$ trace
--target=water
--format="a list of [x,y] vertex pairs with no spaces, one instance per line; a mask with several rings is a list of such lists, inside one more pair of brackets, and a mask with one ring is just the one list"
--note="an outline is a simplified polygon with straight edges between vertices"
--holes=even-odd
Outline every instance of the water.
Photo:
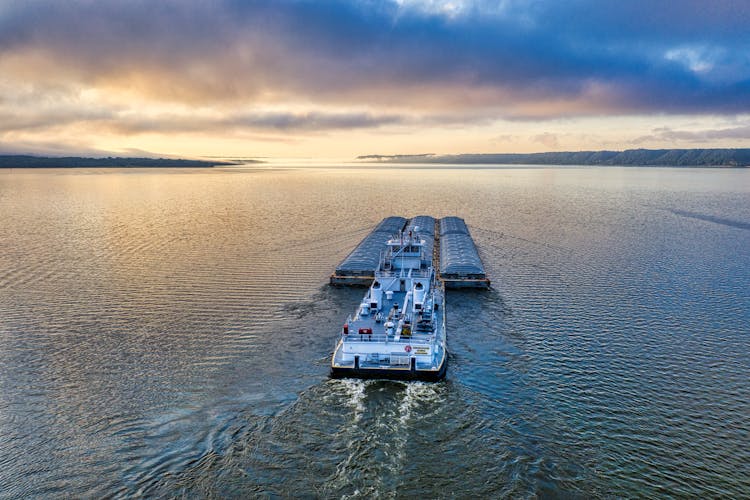
[[[749,496],[750,486],[750,170],[631,168],[386,168],[317,168],[299,169],[0,171],[0,498],[173,496],[458,497]],[[328,363],[338,326],[358,303],[363,290],[328,288],[327,275],[382,216],[461,215],[468,222],[495,288],[488,292],[448,292],[450,365],[446,382],[436,384],[328,380]]]

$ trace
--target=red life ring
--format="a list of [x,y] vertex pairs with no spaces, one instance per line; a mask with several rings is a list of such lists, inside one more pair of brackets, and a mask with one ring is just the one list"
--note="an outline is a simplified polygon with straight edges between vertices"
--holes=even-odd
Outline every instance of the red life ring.
[[406,345],[405,348],[404,348],[407,353],[411,352],[412,349],[410,345]]

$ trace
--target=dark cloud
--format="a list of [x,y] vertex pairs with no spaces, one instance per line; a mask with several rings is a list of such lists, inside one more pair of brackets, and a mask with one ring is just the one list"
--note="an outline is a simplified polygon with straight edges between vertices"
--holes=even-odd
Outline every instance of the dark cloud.
[[116,115],[111,112],[104,110],[71,109],[35,110],[27,110],[12,112],[0,109],[0,138],[4,134],[9,132],[30,131],[60,127],[78,123],[105,123],[116,119]]
[[404,121],[402,117],[391,115],[378,116],[367,113],[332,113],[320,112],[300,113],[280,112],[233,114],[220,117],[211,117],[172,115],[159,115],[149,118],[138,116],[124,116],[112,120],[106,125],[118,132],[131,134],[157,132],[204,132],[233,130],[240,131],[304,131],[309,132],[345,129],[371,128],[387,124],[396,124]]
[[271,112],[232,114],[218,117],[194,115],[158,114],[148,116],[136,114],[130,111],[123,113],[101,110],[59,109],[51,111],[26,111],[8,112],[0,109],[0,138],[4,134],[14,132],[22,132],[62,127],[74,124],[83,124],[126,134],[150,133],[154,132],[177,133],[190,132],[235,131],[277,132],[298,131],[312,132],[345,129],[375,128],[383,125],[405,123],[407,119],[397,115],[375,115],[368,113],[343,113],[311,112],[307,113]]
[[[534,117],[653,112],[682,113],[742,113],[750,111],[750,5],[741,1],[663,0],[612,2],[574,0],[563,2],[466,2],[464,8],[448,14],[429,8],[439,2],[400,5],[394,2],[328,0],[278,1],[75,1],[30,0],[0,6],[0,69],[10,78],[36,77],[70,81],[83,86],[108,86],[124,88],[170,102],[212,104],[293,102],[382,107],[420,114],[442,109],[468,115],[491,107],[496,117]],[[389,120],[364,116],[319,116],[305,115],[246,117],[248,126],[287,129],[331,128],[385,123]]]
[[243,127],[254,129],[299,130],[328,130],[378,127],[382,125],[403,123],[405,119],[396,115],[385,115],[377,116],[367,113],[334,113],[313,112],[300,114],[288,113],[269,113],[241,115],[221,120],[220,125]]

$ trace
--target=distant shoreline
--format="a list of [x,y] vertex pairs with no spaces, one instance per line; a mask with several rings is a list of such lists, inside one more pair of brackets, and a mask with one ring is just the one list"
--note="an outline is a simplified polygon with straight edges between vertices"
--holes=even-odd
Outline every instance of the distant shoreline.
[[[235,165],[235,162],[160,158],[114,157],[95,158],[91,157],[47,157],[28,155],[0,155],[0,168],[133,168],[212,168],[216,166],[222,166]],[[242,163],[263,163],[257,160],[247,160]]]
[[368,155],[358,156],[355,160],[370,163],[485,165],[490,164],[515,165],[567,165],[590,166],[650,166],[673,167],[707,167],[744,168],[750,166],[750,149],[663,149],[659,150],[634,149],[622,151],[594,151],[523,153],[491,153],[440,155],[430,154],[406,155]]

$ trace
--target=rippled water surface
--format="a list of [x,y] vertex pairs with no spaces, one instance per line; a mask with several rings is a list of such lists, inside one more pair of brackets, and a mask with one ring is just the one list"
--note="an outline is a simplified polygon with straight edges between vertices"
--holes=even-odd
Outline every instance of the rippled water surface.
[[[358,168],[232,169],[201,170],[126,170],[0,171],[0,498],[137,496],[488,497],[750,496],[750,169],[573,168],[389,169]],[[328,380],[328,361],[341,321],[354,309],[364,290],[327,287],[327,277],[336,265],[384,215],[464,216],[472,232],[494,286],[490,292],[448,292],[450,365],[446,381],[436,384]]]

